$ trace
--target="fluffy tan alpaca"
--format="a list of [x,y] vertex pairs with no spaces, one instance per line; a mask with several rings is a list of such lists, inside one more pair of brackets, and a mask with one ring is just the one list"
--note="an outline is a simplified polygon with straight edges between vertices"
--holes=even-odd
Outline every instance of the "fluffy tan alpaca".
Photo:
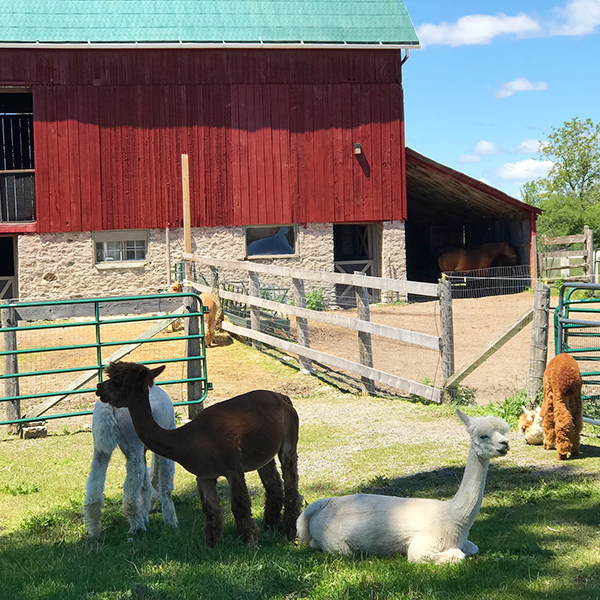
[[544,449],[558,449],[558,460],[565,460],[571,455],[579,454],[580,440],[580,433],[583,427],[581,391],[582,383],[580,371],[576,361],[570,354],[562,353],[553,358],[548,364],[543,375],[543,401],[541,409],[541,415],[543,420],[544,440]]
[[[214,343],[215,335],[217,309],[217,305],[213,296],[209,293],[206,292],[199,295],[203,305],[208,308],[207,317],[205,321],[205,343],[208,348]],[[182,283],[178,281],[171,285],[167,293],[183,293],[183,287]],[[184,328],[181,321],[183,320],[179,319],[169,326],[170,330],[174,331]]]
[[213,296],[209,293],[202,293],[200,296],[203,305],[208,308],[207,317],[205,321],[205,343],[207,347],[211,346],[213,344],[215,336],[216,319],[217,311],[217,305]]
[[523,412],[519,418],[519,429],[524,436],[527,443],[531,445],[540,445],[543,443],[544,433],[542,423],[543,421],[540,413],[541,407],[539,406],[533,410],[530,410],[523,406]]

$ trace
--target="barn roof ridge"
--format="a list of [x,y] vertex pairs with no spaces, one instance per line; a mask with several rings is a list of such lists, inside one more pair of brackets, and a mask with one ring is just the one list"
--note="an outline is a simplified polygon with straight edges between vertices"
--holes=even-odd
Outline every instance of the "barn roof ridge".
[[419,47],[418,37],[403,0],[252,0],[83,0],[0,0],[0,46],[40,45],[79,47],[115,46],[182,45],[221,47],[239,46],[250,47],[315,47],[389,47],[410,48]]

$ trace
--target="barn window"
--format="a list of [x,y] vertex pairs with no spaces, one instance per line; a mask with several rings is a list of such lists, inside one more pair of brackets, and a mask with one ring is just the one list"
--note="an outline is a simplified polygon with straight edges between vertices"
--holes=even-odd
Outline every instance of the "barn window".
[[0,222],[23,222],[34,221],[36,217],[35,196],[35,180],[33,134],[33,107],[32,94],[21,89],[0,90]]
[[296,254],[297,230],[295,226],[291,225],[289,226],[281,226],[255,227],[249,226],[245,228],[246,256],[250,257],[255,256],[269,256],[292,255]]
[[98,265],[104,265],[128,263],[128,264],[145,262],[147,254],[147,233],[144,231],[114,231],[112,232],[98,232],[94,233],[95,254],[95,263]]

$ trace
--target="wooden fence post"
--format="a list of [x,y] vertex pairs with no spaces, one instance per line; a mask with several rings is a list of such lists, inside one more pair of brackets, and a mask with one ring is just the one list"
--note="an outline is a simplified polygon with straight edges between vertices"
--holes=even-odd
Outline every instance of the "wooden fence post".
[[[302,347],[310,348],[310,341],[308,324],[308,320],[303,317],[296,317],[296,322],[298,342]],[[304,282],[302,279],[294,278],[292,280],[294,287],[294,296],[295,306],[299,308],[306,308],[306,303]],[[300,371],[304,374],[309,374],[313,373],[312,361],[309,359],[299,355]]]
[[[188,401],[198,400],[203,394],[202,381],[189,381],[187,384],[187,391]],[[199,338],[188,338],[186,341],[186,356],[200,359],[201,353],[201,346]],[[202,362],[199,360],[187,360],[187,378],[192,379],[201,377],[203,375]],[[184,317],[186,335],[199,335],[200,331],[198,316]],[[195,296],[184,296],[184,304],[188,312],[197,313],[199,309],[198,302]],[[188,404],[188,415],[191,420],[203,410],[203,403]],[[190,294],[194,290],[189,286],[185,286],[185,292]]]
[[[13,327],[17,327],[16,313],[14,308],[0,308],[1,316],[1,324],[3,328]],[[6,397],[19,396],[20,393],[18,376],[4,380],[4,394]],[[6,420],[21,419],[21,409],[19,400],[13,400],[6,403]],[[4,356],[4,371],[6,375],[18,373],[18,356],[15,354]],[[17,349],[17,336],[15,331],[6,331],[4,334],[4,351],[13,351]],[[18,424],[8,425],[8,432],[12,434],[19,434],[22,426]],[[0,305],[9,303],[7,301],[3,301]]]
[[586,225],[584,228],[584,246],[586,267],[584,267],[584,275],[588,276],[588,281],[593,283],[595,279],[594,250],[593,231]]
[[548,331],[549,323],[550,287],[541,282],[537,282],[535,288],[533,321],[532,326],[529,365],[529,370],[527,394],[529,404],[533,406],[542,387],[543,375],[547,361]]
[[444,277],[438,281],[439,283],[441,342],[442,380],[442,387],[445,388],[447,382],[454,372],[454,347],[453,326],[452,303],[452,295],[451,284],[449,280]]
[[215,327],[221,331],[222,326],[223,316],[223,311],[221,298],[220,293],[219,272],[217,267],[214,266],[210,266],[212,277],[212,281],[211,294],[214,298],[217,307],[217,311],[215,319]]
[[[260,291],[259,276],[257,272],[249,272],[249,295],[256,297],[260,297]],[[260,311],[259,307],[251,306],[250,310],[251,330],[259,332],[260,330]],[[261,350],[261,342],[253,339],[252,343],[254,349]]]
[[[372,368],[373,364],[372,341],[370,333],[358,331],[359,362],[363,365]],[[355,286],[356,301],[357,307],[357,319],[366,321],[370,321],[369,298],[369,293],[367,288],[360,286]],[[374,385],[371,379],[367,377],[361,376],[361,381],[363,392],[369,394],[374,393]],[[355,271],[354,275],[361,275],[361,272]]]

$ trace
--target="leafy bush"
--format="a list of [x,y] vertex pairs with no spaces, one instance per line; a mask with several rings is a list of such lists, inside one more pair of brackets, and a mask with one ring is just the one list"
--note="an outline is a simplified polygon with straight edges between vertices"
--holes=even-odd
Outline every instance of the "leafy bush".
[[507,397],[501,402],[497,404],[490,403],[489,407],[492,414],[504,419],[512,426],[516,425],[523,406],[528,404],[528,399],[526,390],[515,391],[513,395]]

